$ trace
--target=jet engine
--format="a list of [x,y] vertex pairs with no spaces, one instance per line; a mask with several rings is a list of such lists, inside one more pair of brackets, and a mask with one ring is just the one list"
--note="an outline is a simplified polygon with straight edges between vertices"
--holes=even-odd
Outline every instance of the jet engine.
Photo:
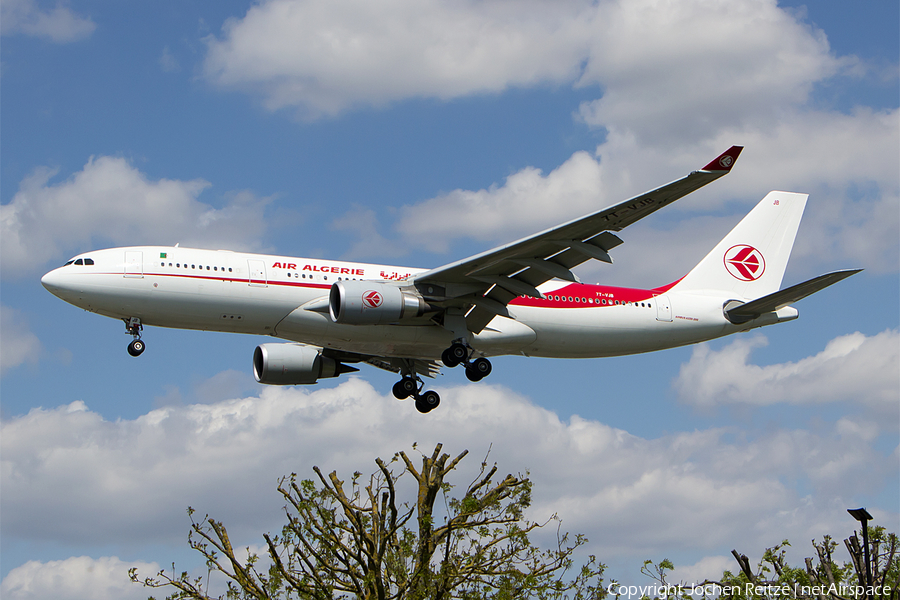
[[298,344],[262,344],[255,349],[253,359],[253,370],[255,378],[259,383],[278,385],[314,384],[320,378],[336,377],[341,374],[359,370],[322,355],[315,347]]
[[333,322],[341,324],[364,325],[389,324],[421,316],[432,309],[421,295],[415,292],[405,291],[395,285],[363,280],[346,280],[333,283],[329,296],[329,313]]

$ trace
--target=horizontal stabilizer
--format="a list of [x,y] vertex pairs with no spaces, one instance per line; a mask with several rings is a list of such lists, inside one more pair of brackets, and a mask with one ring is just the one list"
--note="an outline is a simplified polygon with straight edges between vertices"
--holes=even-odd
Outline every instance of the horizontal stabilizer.
[[739,305],[726,311],[727,318],[735,323],[742,323],[768,312],[776,311],[861,271],[863,269],[851,269],[831,272],[762,297],[747,303]]

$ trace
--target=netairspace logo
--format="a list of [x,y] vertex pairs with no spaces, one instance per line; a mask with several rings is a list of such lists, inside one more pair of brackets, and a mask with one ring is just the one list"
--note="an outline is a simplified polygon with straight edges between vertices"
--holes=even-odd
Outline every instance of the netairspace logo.
[[747,597],[765,597],[769,598],[781,596],[789,597],[804,596],[822,597],[829,594],[845,598],[861,598],[867,596],[889,595],[895,589],[891,586],[858,586],[833,584],[813,586],[761,585],[750,583],[732,586],[711,583],[684,585],[621,585],[614,582],[607,587],[607,593],[618,598],[674,598],[690,596],[707,598],[714,597],[743,595]]

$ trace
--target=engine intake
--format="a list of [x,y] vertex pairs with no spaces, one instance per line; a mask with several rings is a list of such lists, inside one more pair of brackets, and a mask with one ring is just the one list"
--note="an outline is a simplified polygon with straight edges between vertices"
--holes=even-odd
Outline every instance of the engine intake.
[[333,283],[329,296],[329,313],[333,322],[341,324],[364,325],[390,324],[421,316],[432,309],[422,296],[402,290],[395,285],[363,280],[345,280]]
[[341,374],[359,370],[322,355],[316,348],[305,345],[285,343],[287,344],[262,344],[255,349],[253,359],[253,374],[258,383],[276,385],[291,385],[314,384],[318,379],[336,377]]

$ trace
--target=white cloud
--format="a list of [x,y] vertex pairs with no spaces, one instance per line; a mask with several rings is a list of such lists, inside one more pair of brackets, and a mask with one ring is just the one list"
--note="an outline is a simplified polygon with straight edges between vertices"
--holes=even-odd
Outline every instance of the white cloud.
[[50,183],[58,171],[43,166],[21,182],[19,190],[10,202],[0,206],[0,246],[2,257],[0,265],[5,275],[29,272],[52,260],[59,260],[76,251],[86,249],[98,240],[119,245],[160,244],[197,245],[203,247],[238,249],[253,249],[258,247],[265,228],[262,209],[269,200],[245,191],[232,194],[224,207],[216,208],[197,199],[210,184],[200,179],[185,181],[164,179],[152,180],[121,158],[103,156],[90,159],[83,169],[61,183]]
[[724,4],[708,0],[694,0],[676,3],[652,0],[625,3],[572,1],[564,2],[527,1],[459,2],[396,0],[376,6],[357,0],[344,0],[321,5],[301,0],[269,0],[252,7],[243,18],[228,20],[219,38],[211,37],[204,71],[212,82],[262,95],[268,108],[299,107],[308,115],[333,115],[358,105],[380,105],[409,98],[430,97],[445,99],[547,84],[596,85],[603,89],[603,98],[582,107],[582,116],[591,124],[651,133],[658,139],[664,130],[668,138],[711,134],[719,124],[740,122],[752,114],[779,112],[784,103],[803,103],[814,83],[857,61],[832,57],[824,34],[808,26],[770,0],[745,0]]
[[0,595],[9,600],[83,600],[89,598],[93,600],[147,600],[148,589],[131,581],[128,576],[129,569],[136,566],[142,574],[152,575],[159,571],[158,565],[141,561],[125,562],[116,557],[103,557],[95,559],[85,555],[66,559],[43,562],[31,561],[10,570],[0,585]]
[[457,190],[412,206],[406,206],[401,209],[402,217],[396,227],[411,245],[437,252],[447,252],[449,240],[465,237],[481,241],[493,241],[512,238],[581,216],[596,209],[597,199],[603,192],[600,163],[585,152],[578,152],[559,167],[545,176],[538,169],[526,168],[508,177],[503,185],[475,191]]
[[550,2],[540,0],[485,2],[445,2],[438,0],[396,0],[374,4],[360,0],[342,0],[323,4],[293,0],[267,0],[251,7],[243,18],[227,20],[220,38],[210,37],[205,67],[206,76],[217,84],[262,94],[268,108],[298,107],[308,116],[333,115],[358,105],[381,105],[406,98],[431,97],[446,99],[478,93],[502,91],[510,87],[574,81],[580,73],[582,60],[586,57],[592,10],[590,3],[580,1]]
[[730,556],[706,556],[692,565],[676,565],[667,578],[670,584],[674,584],[683,583],[689,586],[692,584],[698,584],[708,579],[713,579],[727,570],[735,572],[737,568],[734,557]]
[[[812,404],[848,401],[867,404],[894,416],[900,399],[900,336],[896,330],[887,330],[870,338],[858,332],[832,339],[820,353],[795,362],[761,366],[750,364],[749,359],[753,349],[766,345],[766,338],[761,335],[748,338],[739,338],[720,350],[712,350],[708,344],[696,345],[689,363],[683,364],[675,385],[683,402],[699,406],[730,404],[769,405],[777,403]],[[896,426],[896,420],[886,426]]]
[[352,233],[353,244],[344,254],[344,258],[357,258],[364,257],[369,261],[374,256],[385,258],[399,256],[405,253],[401,245],[394,241],[387,239],[377,231],[377,215],[375,210],[359,205],[354,205],[350,210],[332,222],[332,229],[339,231],[347,231]]
[[19,366],[25,363],[36,363],[42,350],[42,346],[38,338],[29,330],[27,322],[20,311],[0,304],[0,373],[4,373],[9,369]]
[[63,2],[58,2],[54,8],[46,10],[39,7],[36,0],[5,0],[0,6],[0,29],[3,35],[18,33],[46,39],[59,44],[79,41],[90,37],[97,26],[89,17],[81,16],[75,13]]
[[693,0],[672,3],[661,0],[639,0],[625,3],[601,3],[598,8],[598,26],[591,38],[590,56],[580,84],[597,83],[605,90],[600,99],[583,104],[580,112],[587,123],[634,136],[642,144],[680,144],[686,139],[704,139],[715,135],[723,127],[774,118],[788,106],[804,103],[814,83],[835,74],[842,63],[831,55],[823,32],[811,29],[772,0],[747,0],[727,3]]
[[371,471],[375,456],[388,457],[415,441],[427,452],[440,440],[450,454],[468,448],[472,453],[454,482],[465,484],[492,443],[492,457],[505,472],[530,472],[535,486],[533,515],[543,518],[559,512],[568,531],[588,533],[595,555],[644,558],[685,548],[718,552],[736,540],[759,549],[788,537],[804,539],[836,531],[848,501],[879,491],[879,483],[896,475],[894,457],[884,456],[866,436],[848,435],[847,423],[828,431],[778,430],[748,440],[748,433],[725,428],[676,433],[648,440],[598,422],[574,417],[567,422],[503,388],[484,385],[441,389],[443,406],[427,416],[378,392],[355,377],[332,389],[264,388],[258,397],[158,409],[133,420],[106,421],[80,401],[54,409],[37,409],[2,423],[2,528],[9,543],[26,538],[31,545],[50,541],[91,548],[120,543],[182,548],[188,523],[183,511],[188,505],[225,522],[236,544],[259,544],[262,532],[277,530],[282,513],[274,485],[279,477],[293,472],[309,478],[313,464],[342,472]]

